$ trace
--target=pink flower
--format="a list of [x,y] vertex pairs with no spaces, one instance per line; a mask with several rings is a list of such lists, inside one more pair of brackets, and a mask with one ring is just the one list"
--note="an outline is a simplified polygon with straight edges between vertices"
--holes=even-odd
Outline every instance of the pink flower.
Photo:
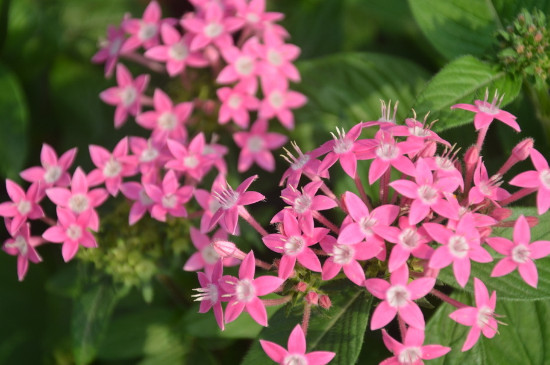
[[280,263],[278,271],[278,276],[284,280],[292,276],[296,261],[305,267],[312,271],[321,272],[321,264],[318,257],[309,246],[316,244],[328,233],[328,229],[324,228],[313,228],[313,235],[303,235],[300,227],[296,218],[288,210],[284,214],[282,233],[278,234],[270,234],[262,238],[265,245],[273,251],[283,254]]
[[237,11],[237,17],[241,18],[246,21],[246,26],[258,31],[263,31],[268,23],[275,22],[281,20],[285,16],[281,13],[273,12],[265,12],[265,0],[253,0],[249,1],[237,0],[235,3]]
[[335,352],[321,351],[306,353],[306,339],[303,331],[300,325],[296,325],[290,335],[287,344],[288,350],[273,342],[264,340],[260,340],[260,343],[263,349],[272,360],[281,365],[288,365],[292,364],[301,365],[324,365],[329,363],[334,358]]
[[304,174],[311,179],[318,175],[321,177],[328,178],[328,172],[319,173],[319,167],[321,163],[317,158],[323,153],[317,149],[317,150],[311,152],[303,153],[296,143],[292,140],[291,145],[297,153],[297,157],[294,156],[288,149],[284,148],[286,155],[280,155],[291,165],[283,174],[279,185],[283,185],[286,179],[288,186],[298,186],[302,174]]
[[31,167],[21,172],[20,175],[24,180],[31,182],[40,182],[40,188],[43,189],[55,186],[68,186],[70,182],[70,177],[67,171],[72,164],[76,155],[77,149],[74,148],[67,151],[58,159],[56,152],[50,145],[44,143],[41,150],[40,160],[41,160],[42,167]]
[[125,122],[129,114],[135,116],[141,112],[141,97],[148,84],[149,79],[149,75],[140,75],[134,80],[132,76],[125,66],[121,64],[118,64],[116,70],[116,75],[118,87],[112,87],[100,93],[100,97],[105,103],[116,106],[114,119],[115,127],[120,128]]
[[289,110],[301,107],[307,102],[307,98],[302,94],[295,91],[291,91],[284,87],[272,85],[272,86],[263,87],[263,90],[265,98],[261,103],[259,111],[259,119],[267,119],[277,117],[284,127],[290,130],[294,128],[294,118],[293,113]]
[[420,330],[424,330],[425,324],[423,315],[419,307],[414,301],[428,294],[435,284],[435,279],[426,277],[417,279],[409,283],[409,271],[407,265],[403,265],[391,274],[389,283],[384,280],[375,278],[365,280],[365,286],[370,293],[376,297],[383,300],[376,308],[373,313],[371,323],[371,329],[373,330],[381,328],[388,324],[397,314],[409,325]]
[[89,150],[91,158],[97,169],[91,171],[88,177],[89,184],[93,186],[100,184],[104,182],[108,192],[113,196],[117,195],[122,182],[122,178],[134,175],[137,171],[135,162],[128,154],[128,137],[125,137],[116,145],[112,153],[101,146],[95,145],[90,145]]
[[480,279],[474,277],[474,290],[476,307],[466,307],[458,309],[450,314],[450,318],[463,325],[472,327],[469,332],[461,351],[466,351],[473,347],[478,340],[481,332],[487,338],[493,338],[497,332],[498,321],[494,317],[494,311],[496,304],[496,293],[494,290],[490,297],[487,288]]
[[142,184],[153,183],[154,181],[153,175],[142,175],[142,183],[134,182],[126,182],[121,185],[120,190],[125,197],[134,201],[130,209],[129,216],[129,224],[132,225],[139,221],[147,211],[150,213],[155,202],[149,196]]
[[144,175],[158,171],[159,168],[163,166],[171,156],[163,141],[151,138],[147,139],[139,137],[129,137],[129,146],[131,151],[137,160],[139,170]]
[[263,78],[272,78],[281,77],[289,79],[296,82],[300,81],[300,76],[299,72],[292,62],[300,55],[300,48],[294,45],[285,43],[282,39],[271,32],[265,32],[264,37],[263,36],[265,45],[259,47],[259,55],[262,60],[259,64],[259,74]]
[[178,180],[174,171],[170,169],[164,176],[161,187],[154,184],[144,184],[145,190],[148,196],[152,199],[154,203],[151,209],[151,217],[160,221],[166,221],[166,214],[176,217],[187,217],[187,212],[184,204],[190,200],[192,196],[193,190],[193,186],[184,186],[180,188]]
[[214,225],[211,226],[210,223],[213,216],[218,210],[221,206],[221,204],[217,198],[217,195],[222,192],[225,186],[225,178],[223,175],[219,175],[214,181],[212,185],[211,192],[201,189],[195,189],[194,194],[195,198],[203,210],[201,215],[200,230],[203,233],[209,232],[213,227]]
[[362,129],[362,125],[360,122],[350,129],[347,134],[343,129],[336,128],[338,137],[332,134],[333,140],[326,143],[319,147],[320,152],[328,151],[319,168],[320,171],[324,171],[331,167],[338,159],[342,168],[350,177],[355,178],[357,165],[357,160],[356,151],[357,147],[356,140],[360,136]]
[[254,96],[249,94],[242,86],[238,85],[234,88],[224,87],[217,90],[217,95],[221,102],[218,120],[220,124],[225,124],[232,119],[240,128],[247,128],[249,124],[249,111],[258,109],[259,103],[258,99]]
[[73,213],[70,210],[58,207],[57,210],[58,224],[47,229],[42,236],[47,241],[59,243],[63,243],[62,250],[62,255],[65,262],[70,261],[76,254],[80,245],[90,248],[94,248],[97,247],[97,243],[93,235],[88,231],[91,211],[89,210],[82,214],[77,216]]
[[188,271],[197,271],[203,269],[208,274],[213,270],[218,261],[222,261],[225,266],[233,266],[241,262],[233,258],[222,258],[217,252],[214,246],[214,242],[222,240],[227,240],[227,233],[222,229],[218,229],[210,239],[206,234],[200,232],[197,228],[191,227],[190,232],[191,241],[198,252],[193,253],[183,266],[183,270]]
[[156,61],[166,62],[166,68],[169,75],[174,76],[185,71],[186,67],[190,66],[199,68],[208,66],[208,61],[199,53],[194,51],[190,51],[190,45],[193,38],[191,34],[186,34],[182,36],[175,28],[167,24],[162,24],[161,29],[161,35],[164,45],[155,46],[145,52],[145,56]]
[[249,132],[238,132],[233,135],[235,142],[241,149],[238,165],[238,171],[243,172],[249,169],[254,161],[262,168],[267,171],[272,172],[275,170],[275,160],[270,151],[279,148],[286,143],[287,137],[278,133],[271,133],[267,132],[268,128],[268,124],[267,120],[258,119],[252,126]]
[[257,91],[257,76],[259,73],[257,65],[257,56],[259,44],[258,40],[255,36],[246,41],[244,45],[240,48],[234,47],[227,47],[221,50],[222,56],[228,64],[220,72],[216,79],[216,82],[223,84],[238,82],[248,93],[253,94]]
[[468,201],[470,205],[480,203],[487,199],[497,206],[499,206],[497,202],[507,198],[511,195],[506,190],[500,187],[501,181],[498,175],[489,178],[486,168],[481,159],[480,159],[476,168],[473,178],[475,186],[472,187],[469,192]]
[[[22,281],[27,273],[29,260],[30,262],[37,263],[43,260],[42,259],[34,248],[44,242],[42,238],[38,237],[30,236],[30,224],[26,223],[21,225],[18,229],[12,233],[12,237],[4,242],[2,249],[10,255],[17,256],[17,266],[18,280]],[[10,232],[11,221],[8,219],[5,220],[6,227]]]
[[381,362],[380,365],[421,365],[425,363],[421,360],[428,360],[440,357],[447,353],[452,349],[449,347],[438,345],[427,345],[423,346],[425,336],[424,331],[410,326],[405,333],[403,344],[393,339],[383,328],[382,333],[384,343],[388,349],[395,355]]
[[228,294],[224,295],[230,298],[229,302],[226,308],[226,315],[225,322],[228,323],[236,319],[242,312],[245,309],[257,323],[263,326],[267,326],[267,314],[264,303],[258,297],[274,292],[285,280],[272,276],[264,276],[254,279],[255,269],[255,259],[252,250],[244,259],[239,269],[239,278],[228,276],[224,276],[222,285]]
[[533,148],[530,153],[531,160],[536,170],[526,171],[521,173],[513,178],[509,183],[512,185],[527,188],[537,188],[537,207],[539,215],[544,214],[550,207],[550,169],[547,161],[540,152]]
[[125,31],[131,35],[126,41],[122,47],[122,52],[129,52],[133,51],[142,45],[146,50],[159,43],[158,38],[160,24],[164,22],[170,23],[174,25],[178,22],[174,19],[170,19],[162,20],[161,9],[157,1],[152,0],[146,8],[141,19],[126,19],[122,22],[122,26]]
[[177,140],[185,140],[187,137],[187,131],[184,125],[191,115],[193,108],[193,102],[186,102],[180,103],[174,106],[170,98],[161,89],[155,89],[153,100],[155,111],[149,111],[142,113],[136,117],[136,122],[144,128],[153,130],[152,137],[157,140],[165,141],[169,138]]
[[519,273],[526,283],[536,288],[538,280],[538,272],[533,260],[541,258],[550,255],[550,241],[537,241],[530,243],[531,237],[529,225],[525,217],[522,214],[517,220],[514,226],[513,238],[513,242],[503,237],[491,237],[486,239],[487,243],[494,249],[501,254],[507,256],[496,264],[491,274],[494,277],[503,276],[508,274],[517,268]]
[[436,223],[426,223],[422,226],[432,238],[443,245],[437,248],[431,257],[429,263],[429,268],[441,269],[453,263],[453,271],[458,284],[464,287],[469,279],[471,267],[470,260],[485,263],[493,261],[490,253],[481,247],[480,239],[480,235],[476,227],[474,219],[471,214],[465,214],[459,221],[454,232]]
[[120,27],[116,27],[110,24],[107,29],[107,40],[101,42],[101,49],[92,57],[91,61],[94,63],[101,63],[105,62],[105,76],[110,77],[114,70],[119,56],[121,52],[121,49],[126,38],[125,33]]
[[224,228],[226,228],[229,233],[234,235],[236,233],[240,206],[252,204],[265,199],[264,195],[253,191],[246,191],[252,182],[257,179],[257,175],[253,175],[245,180],[234,190],[227,183],[225,188],[220,192],[216,194],[217,199],[221,205],[211,218],[210,224],[210,228],[214,226],[219,220],[223,218]]
[[201,288],[193,289],[199,293],[192,295],[194,297],[194,301],[199,301],[200,303],[199,313],[205,313],[212,307],[218,325],[221,330],[224,330],[224,325],[223,312],[221,304],[225,292],[220,284],[220,280],[222,276],[223,267],[221,261],[218,261],[214,266],[210,273],[206,274],[201,272],[198,273],[198,278]]
[[205,138],[203,133],[201,132],[192,139],[187,147],[176,141],[171,139],[167,141],[167,146],[174,158],[168,161],[165,167],[174,170],[184,172],[199,182],[212,166],[213,161],[206,156],[204,152],[205,146]]
[[475,100],[475,105],[467,104],[458,104],[451,106],[451,109],[459,108],[477,113],[474,118],[474,125],[477,131],[483,128],[488,128],[494,119],[496,119],[506,124],[518,132],[520,131],[520,127],[516,121],[516,117],[506,111],[499,109],[500,105],[502,102],[504,95],[499,97],[496,91],[492,102],[488,103],[488,88],[485,94],[485,98],[483,101],[479,100]]
[[28,219],[37,219],[44,216],[44,212],[38,203],[40,199],[39,192],[39,183],[32,183],[27,192],[26,192],[17,184],[10,179],[6,179],[6,189],[9,197],[11,198],[12,202],[8,202],[0,203],[0,216],[11,218],[8,230],[11,234],[15,233],[23,224]]

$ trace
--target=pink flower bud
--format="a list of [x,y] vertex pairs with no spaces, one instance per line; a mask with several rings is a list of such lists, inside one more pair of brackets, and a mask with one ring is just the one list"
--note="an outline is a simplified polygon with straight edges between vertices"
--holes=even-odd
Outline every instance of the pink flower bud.
[[507,208],[495,208],[490,214],[490,216],[498,221],[503,221],[503,220],[508,218],[512,213],[512,210]]
[[321,307],[325,309],[329,309],[332,305],[330,298],[326,295],[321,295],[319,299],[319,304]]
[[228,241],[222,240],[217,240],[212,243],[213,247],[220,257],[224,258],[231,257],[238,258],[236,259],[243,260],[246,256],[246,254],[236,247],[234,243]]
[[514,147],[512,151],[512,155],[520,161],[522,161],[528,158],[532,149],[534,144],[534,140],[532,138],[528,138],[523,140]]
[[296,286],[295,288],[296,290],[301,292],[305,292],[305,291],[307,288],[307,284],[304,282],[299,282]]
[[432,157],[435,155],[437,148],[437,143],[434,141],[427,141],[422,149],[419,153],[418,156],[423,158]]
[[472,170],[477,165],[479,158],[480,154],[479,153],[479,149],[474,145],[468,149],[465,155],[464,160],[468,171],[469,170],[471,166]]
[[305,297],[305,301],[311,305],[315,305],[315,306],[319,304],[319,297],[317,293],[313,291],[311,291],[307,293]]

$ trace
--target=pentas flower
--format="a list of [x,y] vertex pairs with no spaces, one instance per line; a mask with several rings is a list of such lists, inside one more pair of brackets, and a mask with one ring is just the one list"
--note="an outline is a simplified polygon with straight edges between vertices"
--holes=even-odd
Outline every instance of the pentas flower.
[[423,123],[413,118],[407,118],[405,121],[405,125],[396,125],[390,129],[393,136],[403,136],[407,137],[407,141],[412,143],[410,145],[417,145],[421,150],[427,141],[434,141],[447,147],[451,147],[450,143],[439,136],[438,134],[431,130],[432,124],[426,125],[426,119]]
[[278,272],[279,278],[286,279],[293,275],[293,270],[297,261],[303,266],[312,271],[321,272],[321,264],[318,257],[309,246],[316,244],[330,231],[325,228],[313,228],[313,235],[303,235],[300,227],[296,218],[288,210],[284,214],[282,230],[280,234],[270,234],[262,238],[265,245],[270,249],[283,255],[280,262]]
[[473,347],[478,340],[481,333],[488,338],[493,338],[497,332],[498,321],[494,317],[494,312],[496,304],[496,293],[494,290],[490,297],[488,291],[481,280],[474,278],[474,291],[476,307],[467,307],[461,308],[453,312],[448,317],[463,325],[472,327],[469,332],[461,351],[466,351]]
[[158,36],[161,22],[168,22],[174,25],[177,21],[174,19],[168,19],[162,20],[162,15],[160,6],[157,1],[152,0],[146,8],[141,19],[125,19],[122,23],[122,27],[130,36],[124,43],[122,47],[122,52],[131,52],[143,45],[146,50],[159,43]]
[[91,61],[94,63],[106,63],[104,68],[106,77],[110,77],[114,70],[118,60],[119,55],[125,52],[121,52],[121,49],[126,39],[124,30],[120,27],[109,25],[107,29],[107,39],[101,42],[100,45],[101,49],[92,57]]
[[151,217],[160,221],[166,221],[166,215],[169,214],[174,217],[187,217],[187,211],[184,205],[186,203],[191,199],[193,192],[193,186],[184,186],[180,188],[178,179],[175,172],[173,170],[169,170],[164,177],[161,186],[158,186],[154,184],[144,184],[145,190],[148,196],[152,199],[154,203],[151,209]]
[[31,167],[24,170],[19,174],[23,179],[32,183],[39,182],[42,190],[54,186],[68,186],[70,182],[70,176],[67,171],[73,162],[77,152],[77,148],[73,148],[65,152],[59,158],[54,150],[50,145],[43,143],[40,156],[41,166]]
[[287,346],[288,350],[273,342],[264,340],[260,340],[260,343],[263,349],[272,360],[281,365],[324,365],[329,363],[334,358],[335,352],[321,351],[306,353],[307,348],[305,335],[300,325],[296,325],[290,335],[288,341]]
[[243,172],[249,169],[255,161],[260,167],[265,170],[271,172],[275,171],[275,160],[270,151],[279,148],[286,143],[287,137],[278,133],[268,132],[268,124],[267,120],[258,119],[251,127],[249,132],[237,132],[232,135],[235,142],[241,149],[239,156],[238,171]]
[[526,283],[536,288],[538,281],[538,272],[533,260],[542,258],[546,256],[550,255],[550,241],[536,241],[531,243],[531,237],[529,225],[525,217],[522,214],[515,222],[513,234],[513,242],[503,237],[490,237],[486,239],[486,242],[499,253],[506,256],[496,264],[491,274],[494,277],[503,276],[508,274],[517,268],[520,275]]
[[267,326],[267,314],[265,306],[259,297],[274,292],[285,280],[274,276],[265,276],[254,278],[255,270],[255,259],[252,250],[243,260],[239,269],[239,278],[228,276],[222,277],[222,286],[227,293],[223,296],[230,298],[229,302],[226,308],[225,323],[233,322],[245,309],[257,323],[263,326]]
[[68,209],[58,207],[57,212],[58,224],[47,229],[42,236],[47,241],[59,243],[63,243],[62,250],[62,255],[65,262],[70,261],[76,254],[80,245],[90,248],[97,248],[97,243],[92,233],[88,231],[91,211],[89,210],[77,216]]
[[227,173],[227,164],[224,157],[229,151],[228,147],[224,145],[217,142],[218,137],[217,135],[213,135],[210,143],[206,143],[203,150],[203,156],[209,160],[213,166],[217,169],[219,174],[226,175]]
[[116,145],[112,153],[102,146],[94,145],[89,146],[90,157],[97,168],[91,171],[88,177],[88,181],[91,186],[99,185],[104,182],[108,192],[113,196],[117,195],[121,185],[123,177],[133,176],[137,173],[137,168],[133,158],[128,155],[128,137],[125,137]]
[[[39,237],[30,236],[30,223],[24,223],[17,230],[11,233],[12,237],[4,242],[2,249],[8,254],[13,256],[17,256],[17,268],[18,280],[22,281],[27,273],[29,260],[30,262],[37,263],[43,260],[42,259],[34,248],[45,241]],[[8,231],[10,231],[11,224],[11,220],[5,218],[5,224]]]
[[335,237],[328,235],[320,241],[321,248],[330,256],[324,262],[322,270],[322,280],[329,280],[333,278],[342,270],[349,279],[356,284],[362,286],[365,280],[365,272],[358,260],[368,260],[378,255],[382,249],[381,247],[374,247],[366,242],[360,242],[356,244],[338,244]]
[[210,229],[221,219],[223,219],[223,227],[231,234],[235,235],[237,230],[237,226],[240,206],[252,204],[265,199],[265,196],[257,192],[251,191],[246,191],[250,185],[257,177],[257,175],[253,175],[245,180],[234,190],[227,183],[225,188],[220,192],[216,193],[216,197],[219,202],[220,206],[216,212],[213,215],[210,222]]
[[391,274],[389,283],[384,280],[376,278],[365,280],[364,285],[371,294],[383,301],[377,306],[373,313],[371,321],[371,330],[382,328],[386,325],[398,314],[403,321],[412,327],[423,330],[425,326],[424,317],[419,307],[413,300],[421,298],[428,294],[435,284],[435,278],[419,278],[409,283],[409,271],[407,265],[403,265]]
[[489,252],[484,249],[481,245],[479,232],[476,228],[474,219],[471,214],[465,214],[459,221],[454,231],[436,223],[424,223],[423,227],[432,239],[442,244],[442,246],[438,247],[430,258],[429,265],[430,268],[441,269],[453,263],[453,271],[458,284],[464,287],[469,279],[471,267],[470,260],[483,263],[491,262],[493,259]]
[[107,199],[108,195],[107,190],[100,188],[89,190],[88,178],[79,166],[74,172],[71,184],[70,189],[54,187],[46,190],[47,197],[55,204],[63,208],[67,208],[77,215],[91,210],[89,217],[90,221],[88,225],[92,230],[97,231],[99,228],[99,217],[94,208],[98,207]]
[[223,316],[223,310],[221,304],[225,292],[220,283],[222,276],[223,267],[221,261],[219,261],[214,266],[210,273],[198,272],[198,278],[201,288],[192,289],[198,293],[191,296],[194,297],[194,301],[199,301],[200,303],[199,313],[205,313],[212,308],[218,325],[221,330],[224,330],[225,322]]
[[190,45],[193,38],[192,34],[186,34],[182,36],[175,28],[167,24],[162,24],[161,29],[161,37],[164,44],[153,47],[147,50],[144,55],[149,58],[158,61],[166,63],[166,68],[169,76],[174,76],[185,71],[187,66],[199,68],[208,66],[208,60],[203,55],[198,52],[190,50]]
[[497,206],[499,206],[497,202],[508,198],[511,194],[504,189],[500,187],[501,182],[499,174],[489,178],[485,165],[480,159],[473,176],[474,186],[469,190],[468,201],[470,205],[480,203],[487,199]]
[[231,33],[241,28],[244,24],[244,20],[234,17],[226,17],[222,8],[217,2],[211,2],[205,7],[205,11],[198,17],[193,16],[185,17],[181,20],[181,26],[194,35],[190,45],[190,51],[196,51],[200,50],[212,43],[221,50],[233,44]]
[[257,89],[257,76],[259,73],[257,65],[258,61],[257,57],[259,44],[257,37],[253,37],[248,39],[241,48],[233,47],[226,47],[221,50],[222,55],[227,64],[220,72],[215,81],[222,84],[227,84],[237,82],[250,94],[254,94]]
[[320,171],[324,171],[331,167],[336,161],[340,161],[341,168],[351,177],[355,179],[357,164],[356,148],[357,146],[355,142],[360,135],[362,130],[362,124],[360,123],[350,129],[347,133],[342,129],[336,128],[338,136],[336,136],[332,132],[333,140],[327,142],[317,149],[322,153],[328,152],[322,162],[319,168]]
[[133,79],[131,74],[125,66],[119,63],[116,68],[116,75],[118,87],[112,87],[100,93],[100,97],[105,103],[116,106],[114,118],[115,128],[120,128],[125,122],[127,120],[128,114],[135,116],[141,112],[141,98],[143,93],[146,88],[149,81],[149,75],[140,75]]
[[243,0],[235,0],[234,4],[236,8],[236,16],[243,19],[246,23],[245,26],[259,32],[264,32],[267,23],[275,22],[283,19],[284,17],[283,13],[273,12],[265,12],[265,0],[253,0],[249,1]]
[[204,134],[201,132],[192,139],[187,147],[174,140],[168,140],[167,145],[174,158],[168,161],[165,167],[174,170],[183,172],[199,182],[212,166],[213,161],[204,154],[205,142]]
[[[219,174],[212,184],[211,193],[203,189],[196,189],[194,192],[194,196],[196,200],[199,204],[203,210],[201,215],[200,230],[203,233],[209,232],[213,228],[215,224],[211,226],[210,223],[213,216],[218,210],[221,206],[221,204],[217,197],[217,195],[223,191],[226,184],[224,175]],[[238,226],[237,231],[238,233]]]
[[214,247],[214,242],[222,240],[227,240],[227,233],[222,229],[217,230],[211,238],[210,238],[195,227],[190,227],[190,233],[191,241],[198,252],[193,253],[183,266],[183,270],[188,271],[197,271],[203,269],[208,274],[212,271],[218,262],[221,260],[224,266],[232,266],[237,265],[240,261],[233,258],[223,258],[219,255]]
[[434,180],[433,174],[428,165],[423,159],[419,159],[416,163],[415,182],[403,179],[394,181],[388,184],[399,193],[413,200],[410,206],[409,219],[409,223],[413,225],[418,223],[428,216],[431,210],[444,217],[451,219],[458,219],[458,211],[444,198],[445,194],[451,194],[458,188],[458,182],[452,178],[442,178]]
[[185,102],[174,105],[171,99],[161,89],[155,89],[153,100],[155,111],[149,111],[142,113],[136,117],[136,122],[143,127],[153,131],[152,137],[159,140],[165,141],[169,138],[177,140],[185,140],[187,137],[187,131],[184,125],[191,115],[193,108],[193,102]]
[[265,32],[263,37],[264,45],[260,45],[259,49],[258,49],[261,60],[258,65],[259,75],[263,78],[271,78],[282,77],[296,82],[300,81],[300,76],[299,72],[292,62],[300,55],[300,48],[291,44],[287,44],[279,37],[272,32]]
[[0,203],[0,216],[7,218],[11,218],[8,230],[11,233],[15,233],[23,224],[28,219],[37,219],[43,217],[44,213],[39,204],[40,199],[39,192],[39,183],[32,183],[27,192],[26,192],[16,183],[9,179],[6,179],[6,190],[12,202],[8,202]]
[[232,120],[241,128],[248,128],[250,116],[248,111],[255,110],[259,107],[259,100],[254,96],[249,93],[240,84],[233,88],[224,87],[217,90],[217,95],[221,103],[218,119],[219,124],[225,124]]
[[381,362],[380,365],[421,365],[425,363],[421,360],[428,360],[440,357],[449,352],[452,348],[439,345],[425,345],[423,346],[425,335],[424,331],[410,326],[405,333],[403,343],[398,342],[393,338],[383,329],[382,332],[382,336],[385,346],[395,355]]
[[164,143],[157,138],[151,138],[147,139],[139,137],[129,137],[129,146],[132,153],[135,156],[137,164],[141,174],[146,175],[155,172],[166,163],[171,156]]
[[510,113],[500,109],[500,104],[502,103],[504,95],[498,96],[498,94],[495,90],[495,94],[491,103],[488,102],[488,88],[485,94],[485,98],[483,101],[479,100],[475,100],[474,105],[468,104],[458,104],[451,106],[451,110],[457,108],[467,110],[476,113],[474,120],[474,125],[477,130],[488,128],[494,119],[496,119],[506,124],[518,132],[520,131],[520,127],[516,121],[516,117]]
[[536,171],[532,170],[523,172],[513,178],[509,183],[512,185],[527,188],[537,188],[537,207],[539,215],[544,214],[550,207],[550,168],[547,161],[541,153],[533,148],[530,153],[530,157],[534,166]]
[[295,141],[292,141],[291,144],[297,154],[297,157],[292,154],[288,149],[284,148],[286,155],[280,155],[283,159],[291,165],[283,174],[279,184],[281,186],[287,181],[288,186],[298,186],[302,173],[313,179],[316,176],[328,178],[328,171],[320,172],[319,167],[321,163],[317,158],[323,153],[319,150],[303,153]]
[[152,213],[151,212],[154,202],[147,193],[144,187],[144,184],[153,183],[155,182],[154,174],[144,174],[141,179],[141,183],[137,182],[126,182],[121,185],[120,190],[125,197],[133,201],[129,214],[129,224],[132,225],[141,219],[146,212]]
[[289,110],[301,107],[307,102],[307,98],[302,94],[295,91],[292,91],[283,86],[277,86],[275,82],[271,85],[263,86],[264,100],[262,100],[259,110],[259,119],[270,119],[276,116],[284,127],[290,130],[294,128],[294,118],[293,113]]
[[431,157],[425,158],[424,160],[428,165],[430,169],[434,172],[438,179],[449,178],[455,181],[455,182],[462,191],[464,188],[464,179],[461,172],[457,168],[456,156],[451,154],[451,150],[448,150],[442,154]]

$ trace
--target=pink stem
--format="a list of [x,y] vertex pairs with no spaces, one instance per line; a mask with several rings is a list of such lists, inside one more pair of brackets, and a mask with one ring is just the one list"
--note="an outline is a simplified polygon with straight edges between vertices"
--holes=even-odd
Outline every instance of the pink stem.
[[334,233],[339,234],[339,228],[331,222],[325,217],[320,213],[317,211],[312,211],[313,218],[314,218],[326,227],[333,231]]
[[522,188],[514,193],[509,197],[501,201],[500,200],[500,205],[503,207],[526,196],[538,190],[536,189],[538,188]]
[[391,168],[388,168],[384,174],[382,176],[380,183],[380,203],[382,204],[386,204],[388,199],[389,194],[389,183],[391,175]]
[[467,306],[465,304],[447,296],[447,295],[436,289],[433,289],[429,292],[433,295],[457,308],[462,308]]
[[292,298],[291,294],[283,297],[275,299],[262,299],[262,303],[266,306],[272,306],[281,305],[289,302]]
[[361,196],[361,198],[367,207],[370,212],[373,208],[369,198],[365,191],[364,186],[358,174],[356,172],[356,175],[354,179],[355,184]]
[[262,236],[267,236],[268,232],[253,218],[244,206],[240,205],[238,208],[239,215],[257,231]]
[[157,62],[151,60],[140,54],[133,52],[132,53],[122,54],[120,55],[123,57],[127,59],[142,65],[151,69],[152,71],[161,73],[164,72],[165,68],[163,65]]
[[304,310],[302,322],[301,326],[303,331],[304,335],[307,335],[308,326],[311,313],[311,304],[310,304],[306,302],[304,306]]

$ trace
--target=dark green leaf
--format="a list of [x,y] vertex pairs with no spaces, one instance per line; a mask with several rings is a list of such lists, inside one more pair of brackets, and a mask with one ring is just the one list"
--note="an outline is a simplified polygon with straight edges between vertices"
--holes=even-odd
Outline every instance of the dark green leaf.
[[409,0],[409,5],[418,24],[428,39],[437,50],[447,58],[452,59],[467,54],[482,56],[494,43],[494,34],[498,27],[498,18],[495,10],[490,1],[450,0],[443,1],[437,0]]
[[476,99],[483,99],[486,89],[489,88],[489,95],[493,95],[495,90],[504,95],[504,99],[501,108],[516,98],[521,88],[521,80],[510,79],[503,71],[497,71],[489,64],[483,62],[472,56],[464,56],[448,64],[437,74],[430,81],[422,91],[415,102],[414,108],[420,117],[430,111],[430,120],[436,119],[440,120],[434,126],[435,131],[440,131],[473,122],[474,113],[461,110],[450,110],[450,106],[460,103],[472,103]]
[[497,12],[504,26],[505,26],[509,23],[524,9],[531,11],[536,8],[542,10],[546,15],[550,14],[550,1],[546,0],[524,0],[520,1],[512,0],[492,0],[493,5]]

